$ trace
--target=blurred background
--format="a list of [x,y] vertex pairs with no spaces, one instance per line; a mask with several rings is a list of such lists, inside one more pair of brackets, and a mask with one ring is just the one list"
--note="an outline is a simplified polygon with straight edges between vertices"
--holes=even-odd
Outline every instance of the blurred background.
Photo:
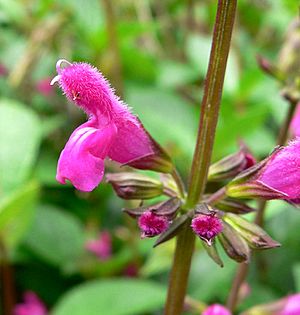
[[[47,306],[43,313],[30,313],[30,315],[50,314],[57,315],[111,315],[160,314],[163,307],[174,243],[171,241],[153,250],[154,239],[141,240],[136,222],[122,214],[121,209],[129,204],[116,197],[109,185],[103,182],[93,193],[79,193],[70,185],[59,185],[55,179],[57,159],[71,132],[86,119],[85,115],[65,98],[56,86],[52,87],[48,84],[56,74],[55,66],[57,59],[64,58],[70,61],[85,61],[97,66],[111,82],[117,92],[133,109],[156,140],[165,147],[174,158],[183,177],[187,179],[194,147],[204,80],[207,67],[217,0],[211,0],[64,0],[0,0],[0,208],[1,314],[10,315],[14,306],[23,301],[25,292],[36,292],[27,298]],[[298,0],[239,0],[231,53],[228,64],[214,153],[214,161],[237,150],[237,139],[243,139],[257,158],[263,158],[274,148],[279,127],[287,110],[287,103],[280,95],[281,85],[261,71],[255,59],[259,53],[277,64],[285,57],[279,53],[288,42],[287,28],[298,16]],[[265,269],[256,271],[254,259],[248,280],[247,295],[240,304],[240,311],[255,304],[272,300],[300,290],[299,211],[280,201],[275,201],[268,204],[266,231],[282,244],[282,248],[265,252]],[[211,261],[198,243],[198,249],[194,258],[188,291],[192,298],[206,303],[225,302],[237,264],[224,257],[225,267],[221,268]],[[117,168],[114,164],[108,163],[107,172]]]

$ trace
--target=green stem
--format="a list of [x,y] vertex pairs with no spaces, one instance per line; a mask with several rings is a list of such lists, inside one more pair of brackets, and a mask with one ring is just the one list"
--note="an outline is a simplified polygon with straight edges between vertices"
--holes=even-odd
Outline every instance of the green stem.
[[[214,30],[211,52],[203,98],[201,106],[201,113],[197,141],[192,166],[188,195],[186,200],[185,209],[191,209],[196,205],[205,189],[208,171],[211,159],[216,127],[217,123],[222,92],[225,73],[235,15],[237,0],[219,0]],[[182,312],[192,257],[194,249],[195,236],[190,227],[190,222],[188,222],[179,234],[177,240],[170,280],[165,310],[165,315],[178,315]]]

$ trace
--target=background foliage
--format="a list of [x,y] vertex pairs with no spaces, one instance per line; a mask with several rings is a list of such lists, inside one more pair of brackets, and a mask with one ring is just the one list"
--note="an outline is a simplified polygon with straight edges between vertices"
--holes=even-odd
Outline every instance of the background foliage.
[[[114,315],[159,314],[163,306],[173,246],[172,241],[152,250],[153,240],[140,240],[135,222],[125,217],[120,210],[125,204],[113,194],[111,187],[104,182],[93,192],[88,194],[75,191],[70,185],[62,186],[55,181],[56,163],[60,152],[73,129],[85,119],[83,113],[68,102],[56,87],[48,88],[49,81],[55,74],[55,62],[62,57],[70,61],[87,61],[98,67],[111,81],[117,91],[140,117],[147,129],[173,156],[183,175],[187,179],[195,141],[200,103],[208,60],[213,21],[216,9],[216,1],[136,0],[73,0],[62,1],[48,0],[0,0],[0,63],[3,69],[0,79],[0,230],[1,248],[14,272],[13,284],[18,302],[24,290],[33,290],[45,301],[52,315],[93,315],[99,314]],[[298,15],[298,3],[293,0],[240,0],[227,73],[214,151],[214,160],[237,150],[237,139],[242,138],[259,159],[273,150],[277,131],[288,106],[281,97],[278,84],[259,70],[255,55],[261,54],[276,62],[288,25]],[[264,254],[266,265],[259,273],[253,268],[248,279],[252,291],[239,308],[278,298],[300,289],[299,211],[279,201],[269,203],[267,230],[283,247]],[[199,246],[193,263],[189,292],[191,297],[206,302],[225,302],[236,264],[224,257],[225,265],[223,269],[213,263]],[[87,239],[95,237],[102,230],[109,230],[113,238],[113,255],[108,261],[101,261],[86,251],[84,245]],[[138,271],[134,279],[128,277],[128,267]],[[108,167],[112,172],[118,168],[109,162]]]

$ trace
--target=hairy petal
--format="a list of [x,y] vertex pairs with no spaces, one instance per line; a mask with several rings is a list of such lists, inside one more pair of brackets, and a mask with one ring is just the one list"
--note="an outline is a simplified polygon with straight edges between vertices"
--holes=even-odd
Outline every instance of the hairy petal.
[[125,164],[135,159],[144,157],[149,155],[154,154],[150,139],[141,124],[133,115],[132,119],[128,120],[129,113],[125,116],[127,119],[119,119],[116,123],[118,130],[118,136],[108,154],[111,159],[120,163]]
[[60,156],[58,163],[56,179],[64,185],[68,179],[77,189],[83,191],[92,191],[99,183],[102,179],[104,172],[104,160],[114,140],[118,130],[114,124],[110,124],[101,129],[94,128],[94,121],[90,121],[75,129]]

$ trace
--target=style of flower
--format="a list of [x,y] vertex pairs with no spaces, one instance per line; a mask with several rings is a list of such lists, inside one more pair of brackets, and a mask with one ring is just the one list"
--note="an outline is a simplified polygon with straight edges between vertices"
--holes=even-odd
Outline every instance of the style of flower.
[[[51,84],[58,82],[67,98],[83,109],[89,117],[87,122],[78,127],[72,134],[60,156],[57,169],[57,180],[64,185],[68,179],[80,191],[92,191],[102,180],[104,173],[104,159],[108,157],[117,162],[142,169],[149,169],[161,172],[171,172],[173,168],[170,159],[158,144],[150,137],[137,117],[133,115],[127,106],[114,93],[108,82],[97,69],[86,63],[70,63],[65,60],[58,60],[56,67],[58,75],[52,80]],[[66,67],[62,67],[64,63]]]
[[138,222],[138,224],[141,230],[141,238],[149,237],[153,237],[158,235],[165,231],[169,226],[169,221],[167,217],[165,216],[156,215],[156,214],[150,211],[146,211],[139,217]]
[[34,292],[28,291],[24,293],[23,298],[23,303],[18,304],[14,307],[14,311],[13,314],[16,315],[45,315],[47,314],[47,310],[44,304]]
[[100,233],[98,238],[96,239],[87,241],[85,248],[90,252],[97,256],[101,261],[106,260],[110,258],[112,254],[112,241],[110,233],[108,231],[104,231]]
[[212,241],[216,235],[217,235],[222,232],[223,228],[222,221],[214,214],[197,214],[193,219],[191,225],[192,228],[195,233],[196,234],[209,245],[211,245]]
[[232,315],[230,311],[226,308],[223,306],[219,304],[214,304],[212,305],[211,305],[207,308],[205,310],[202,314],[203,315]]

